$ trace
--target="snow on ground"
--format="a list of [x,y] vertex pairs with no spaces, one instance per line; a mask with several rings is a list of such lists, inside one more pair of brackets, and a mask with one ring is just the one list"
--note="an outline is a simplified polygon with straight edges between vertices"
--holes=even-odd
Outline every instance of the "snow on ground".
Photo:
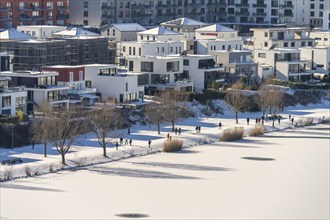
[[[232,142],[220,142],[192,147],[176,153],[160,153],[90,166],[71,171],[65,171],[28,178],[23,178],[1,183],[0,193],[0,214],[3,219],[121,219],[116,214],[129,213],[148,214],[150,219],[310,219],[329,219],[329,167],[330,125],[321,124],[303,128],[295,128],[277,132],[272,132],[260,137],[248,137],[240,141]],[[219,133],[214,124],[220,119],[198,120],[203,127],[201,132]],[[189,128],[190,120],[181,123],[187,137],[194,136]],[[159,137],[152,132],[148,131],[150,136]],[[135,129],[134,135],[141,134]],[[228,125],[231,119],[227,119]],[[147,131],[141,131],[142,135]]]
[[[133,143],[132,146],[124,145],[120,146],[118,151],[114,146],[118,138],[112,140],[112,145],[109,146],[107,150],[109,158],[102,157],[102,149],[98,144],[94,134],[83,135],[77,139],[70,151],[66,156],[68,166],[66,168],[74,167],[78,165],[101,163],[108,162],[137,155],[143,155],[161,151],[161,145],[166,139],[168,132],[172,137],[181,138],[184,142],[184,147],[189,147],[212,142],[219,140],[220,135],[226,128],[230,128],[236,126],[243,126],[246,132],[255,126],[255,117],[262,117],[260,112],[249,113],[249,112],[239,114],[239,124],[235,125],[234,113],[230,111],[228,105],[221,100],[216,104],[222,107],[225,111],[223,115],[214,115],[208,118],[202,114],[198,114],[199,117],[186,119],[177,123],[176,127],[181,127],[183,134],[179,136],[172,133],[170,124],[163,124],[161,131],[161,135],[157,134],[155,126],[132,126],[130,135],[128,135],[126,130],[119,131],[115,132],[124,138],[132,139]],[[0,177],[1,179],[8,170],[12,169],[13,177],[21,177],[26,176],[26,167],[30,167],[33,173],[48,173],[50,169],[57,170],[62,168],[60,156],[54,147],[50,146],[47,148],[48,154],[47,159],[43,155],[43,144],[38,144],[33,150],[31,145],[19,148],[15,148],[13,152],[11,149],[0,149],[0,157],[1,161],[11,158],[23,158],[23,163],[16,164],[9,166],[0,165]],[[289,113],[295,118],[295,122],[309,118],[314,118],[314,123],[323,117],[330,119],[329,102],[325,102],[317,105],[286,107],[280,126],[276,120],[274,129],[271,121],[265,122],[265,126],[268,131],[272,131],[281,130],[292,126],[288,118]],[[201,133],[196,134],[195,127],[201,125]],[[193,107],[195,113],[202,107],[198,105]],[[221,121],[224,127],[219,131],[218,124]],[[245,124],[247,116],[251,119],[249,125]],[[148,140],[152,141],[151,149],[148,148]]]

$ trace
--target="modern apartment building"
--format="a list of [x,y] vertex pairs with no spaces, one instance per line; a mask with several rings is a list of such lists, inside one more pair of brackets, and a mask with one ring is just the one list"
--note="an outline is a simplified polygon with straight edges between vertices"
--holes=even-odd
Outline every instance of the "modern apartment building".
[[222,22],[256,24],[281,24],[285,23],[293,25],[305,25],[322,26],[323,11],[329,9],[329,0],[147,0],[120,0],[116,1],[112,0],[70,0],[70,23],[100,26],[112,23],[139,23],[142,25],[158,25],[164,22],[182,17],[188,17],[202,22],[213,23]]
[[67,25],[69,17],[68,10],[68,0],[1,0],[0,5],[0,28],[9,28],[16,27],[19,25]]
[[323,11],[323,25],[322,29],[325,30],[330,30],[330,9],[328,10]]

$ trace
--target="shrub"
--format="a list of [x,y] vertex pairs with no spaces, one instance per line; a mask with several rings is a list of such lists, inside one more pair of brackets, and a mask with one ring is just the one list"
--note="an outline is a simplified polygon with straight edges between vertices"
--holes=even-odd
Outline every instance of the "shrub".
[[55,172],[54,167],[53,163],[52,165],[51,163],[49,167],[49,172],[52,173],[54,173]]
[[30,167],[26,166],[25,167],[25,172],[26,176],[31,177],[32,176],[32,172]]
[[236,128],[231,128],[224,130],[224,131],[221,137],[220,136],[220,141],[224,141],[222,142],[228,141],[239,140],[243,139],[243,134],[244,132],[243,127],[234,127]]
[[163,145],[163,152],[173,152],[177,151],[182,150],[183,142],[183,141],[178,139],[174,139],[171,141],[165,141]]
[[7,165],[4,171],[4,175],[3,180],[6,181],[11,180],[13,176],[13,168],[11,167],[7,168],[9,167]]
[[307,118],[303,123],[304,126],[308,126],[313,125],[313,119],[311,118]]
[[264,134],[265,130],[262,126],[255,126],[254,128],[249,131],[249,136],[260,136]]

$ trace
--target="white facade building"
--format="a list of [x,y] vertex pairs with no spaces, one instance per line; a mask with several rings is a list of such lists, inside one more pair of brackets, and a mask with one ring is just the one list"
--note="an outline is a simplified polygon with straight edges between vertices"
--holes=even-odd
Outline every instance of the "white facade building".
[[66,27],[62,26],[43,25],[26,25],[22,26],[17,26],[17,30],[22,32],[33,36],[39,39],[54,37],[53,36],[54,33],[66,30]]
[[122,24],[113,24],[107,25],[101,29],[101,36],[105,36],[109,38],[109,40],[116,41],[116,42],[129,41],[136,41],[137,39],[137,33],[146,30],[144,27],[136,23],[124,23]]
[[323,13],[323,24],[322,29],[325,30],[330,30],[330,9],[328,10],[324,10]]
[[96,88],[101,94],[101,99],[105,100],[108,98],[113,98],[119,102],[129,102],[143,100],[144,96],[144,86],[138,86],[138,77],[134,75],[129,75],[125,73],[118,73],[117,65],[97,64],[91,64],[89,65],[84,65],[85,69],[85,78],[87,82],[91,84],[91,86]]
[[22,112],[26,113],[26,105],[27,91],[24,90],[24,87],[20,86],[21,87],[10,87],[9,84],[10,80],[11,82],[11,77],[1,76],[1,72],[0,74],[0,114],[16,115],[16,112],[19,110],[24,111]]
[[330,30],[325,31],[321,31],[321,30],[319,31],[313,31],[309,33],[310,37],[314,39],[317,44],[316,47],[330,47]]
[[330,47],[318,47],[316,48],[301,48],[301,58],[305,60],[310,60],[312,63],[312,67],[314,74],[314,78],[318,78],[322,80],[323,78],[328,77],[330,76]]

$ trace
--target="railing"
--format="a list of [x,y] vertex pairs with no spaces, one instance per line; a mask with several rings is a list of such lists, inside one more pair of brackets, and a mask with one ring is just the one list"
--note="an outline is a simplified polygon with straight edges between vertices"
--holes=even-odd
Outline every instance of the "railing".
[[25,90],[25,86],[21,86],[19,87],[14,87],[4,88],[0,88],[0,93],[9,93],[20,92],[25,91],[24,88]]
[[19,10],[22,11],[32,11],[32,7],[28,7],[24,6],[25,7],[19,7]]
[[235,12],[235,15],[240,16],[249,16],[249,12]]
[[84,94],[91,93],[95,93],[97,92],[96,88],[85,88],[83,89],[71,89],[67,90],[68,94]]
[[21,16],[20,15],[19,20],[32,20],[32,17],[28,16]]
[[68,7],[66,6],[57,6],[57,9],[60,10],[68,10]]
[[235,4],[235,7],[249,7],[249,4]]
[[11,20],[14,18],[11,16],[2,16],[4,17],[0,17],[0,20]]
[[294,5],[288,4],[284,4],[279,6],[282,8],[291,8],[292,10],[293,6]]
[[254,15],[252,16],[266,16],[266,13],[264,12],[257,12],[252,14]]
[[256,3],[258,4],[253,4],[253,7],[261,8],[265,8],[268,6],[265,4],[260,4]]
[[0,11],[7,11],[12,9],[9,7],[0,6]]
[[59,14],[57,14],[56,17],[58,19],[69,19],[69,15]]

